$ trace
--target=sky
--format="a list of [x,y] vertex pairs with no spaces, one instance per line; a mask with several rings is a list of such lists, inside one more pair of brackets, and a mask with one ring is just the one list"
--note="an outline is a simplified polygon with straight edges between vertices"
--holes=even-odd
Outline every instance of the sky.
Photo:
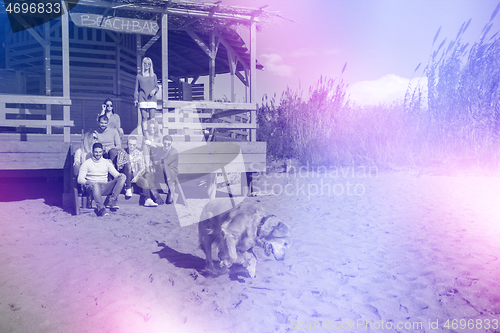
[[[309,88],[317,83],[321,76],[341,80],[347,84],[351,100],[360,105],[388,103],[403,96],[409,81],[413,77],[412,86],[418,83],[426,85],[426,81],[422,71],[427,64],[436,32],[442,27],[435,47],[446,37],[448,41],[455,38],[462,23],[473,19],[464,37],[465,41],[476,41],[500,0],[309,0],[305,1],[287,0],[223,0],[220,4],[256,8],[267,5],[265,11],[279,15],[285,19],[278,18],[266,23],[257,35],[257,58],[265,67],[257,76],[257,103],[265,95],[279,97],[287,87],[307,97]],[[498,31],[500,26],[500,14],[495,18],[492,32]],[[248,39],[248,29],[239,29],[243,39]],[[237,91],[237,99],[243,99],[243,93]],[[423,63],[415,74],[418,63]],[[348,63],[343,74],[342,69]]]

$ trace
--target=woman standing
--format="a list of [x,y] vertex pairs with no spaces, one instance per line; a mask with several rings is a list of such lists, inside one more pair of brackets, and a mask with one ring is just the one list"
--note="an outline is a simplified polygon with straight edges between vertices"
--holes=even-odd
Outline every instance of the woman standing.
[[156,74],[154,73],[152,61],[149,57],[144,57],[142,61],[142,73],[138,74],[136,80],[136,84],[134,96],[135,102],[135,106],[139,105],[141,112],[143,134],[146,130],[146,123],[148,120],[155,119],[155,112],[157,105],[157,101],[156,94],[159,88]]
[[98,116],[98,117],[102,115],[106,115],[108,119],[108,127],[117,129],[121,140],[122,137],[123,139],[124,132],[122,128],[121,127],[121,123],[120,116],[114,112],[114,108],[112,99],[107,98],[104,102],[102,106],[102,109]]

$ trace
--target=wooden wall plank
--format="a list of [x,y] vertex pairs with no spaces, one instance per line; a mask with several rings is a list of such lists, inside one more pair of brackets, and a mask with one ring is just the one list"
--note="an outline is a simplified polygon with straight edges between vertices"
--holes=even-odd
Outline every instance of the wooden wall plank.
[[[58,152],[60,153],[67,152],[69,148],[69,143],[53,141],[45,141],[44,138],[55,136],[53,135],[39,135],[39,139],[33,142],[7,141],[1,141],[0,148],[0,153],[51,153]],[[58,135],[58,139],[61,140],[61,135]]]
[[[212,164],[210,163],[218,164],[228,162],[228,158],[230,158],[232,154],[227,154],[215,153],[208,155],[193,154],[181,153],[179,160],[179,164]],[[261,163],[266,161],[265,153],[263,154],[250,154],[242,154],[241,156],[245,164],[252,163]]]
[[[233,144],[239,146],[242,153],[264,153],[265,155],[266,149],[266,142],[230,142],[229,144]],[[208,144],[205,142],[177,142],[173,141],[173,146],[180,152],[200,147],[204,147]],[[223,153],[229,150],[231,146],[224,142],[210,142],[210,152]],[[196,151],[192,152],[196,154]]]
[[[266,163],[250,163],[246,164],[232,164],[225,166],[225,172],[262,172],[266,171]],[[179,164],[178,170],[180,174],[205,173],[211,173],[221,169],[214,169],[211,165],[203,164]]]

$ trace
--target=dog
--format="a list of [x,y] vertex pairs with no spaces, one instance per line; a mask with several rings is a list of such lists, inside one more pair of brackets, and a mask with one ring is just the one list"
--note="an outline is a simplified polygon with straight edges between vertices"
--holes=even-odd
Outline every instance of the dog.
[[198,228],[200,245],[206,256],[206,269],[210,274],[220,275],[214,265],[212,255],[212,246],[216,245],[220,262],[221,273],[227,272],[234,263],[241,261],[251,277],[255,277],[257,259],[253,251],[255,245],[262,246],[268,256],[273,254],[276,260],[283,260],[286,252],[291,244],[291,228],[274,215],[269,214],[257,203],[245,201],[234,207],[228,199],[216,199],[209,202],[202,211]]

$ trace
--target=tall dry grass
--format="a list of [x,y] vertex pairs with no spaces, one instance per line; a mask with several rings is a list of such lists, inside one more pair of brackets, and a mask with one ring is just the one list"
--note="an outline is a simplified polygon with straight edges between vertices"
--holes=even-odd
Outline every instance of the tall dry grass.
[[304,101],[297,92],[285,91],[278,104],[275,97],[271,99],[264,98],[263,103],[259,110],[258,117],[259,124],[258,139],[268,143],[268,155],[275,159],[297,159],[301,164],[318,165],[347,165],[382,166],[415,164],[415,156],[406,148],[412,144],[411,140],[415,135],[407,131],[413,127],[411,123],[412,117],[407,115],[402,107],[397,105],[360,108],[351,106],[345,94],[345,88],[342,84],[331,85],[335,82],[331,79],[326,87],[320,83],[313,89],[310,100]]
[[[297,158],[302,164],[321,165],[376,165],[380,167],[406,166],[410,167],[434,164],[445,164],[452,167],[485,167],[500,170],[500,149],[498,133],[500,129],[500,37],[498,33],[489,36],[496,15],[500,8],[499,4],[476,42],[470,45],[461,41],[471,21],[463,24],[455,38],[447,43],[444,39],[432,52],[424,72],[428,79],[428,91],[424,92],[421,88],[408,89],[404,102],[399,104],[364,107],[352,106],[346,94],[346,86],[341,79],[321,79],[309,91],[309,97],[304,99],[301,92],[286,90],[277,102],[277,96],[270,98],[265,96],[258,111],[258,140],[268,142],[268,153],[271,158],[280,159]],[[434,46],[439,37],[439,30],[434,39]]]
[[[464,22],[458,32],[455,38],[448,42],[445,38],[432,53],[425,69],[425,73],[428,79],[428,110],[421,112],[420,121],[424,130],[421,134],[427,137],[439,151],[441,158],[476,161],[476,163],[498,168],[499,160],[498,151],[500,123],[500,36],[496,33],[489,37],[495,18],[500,8],[500,2],[493,12],[489,21],[484,27],[478,40],[471,45],[462,41],[465,32],[472,21]],[[439,36],[439,29],[434,39],[434,44]]]

